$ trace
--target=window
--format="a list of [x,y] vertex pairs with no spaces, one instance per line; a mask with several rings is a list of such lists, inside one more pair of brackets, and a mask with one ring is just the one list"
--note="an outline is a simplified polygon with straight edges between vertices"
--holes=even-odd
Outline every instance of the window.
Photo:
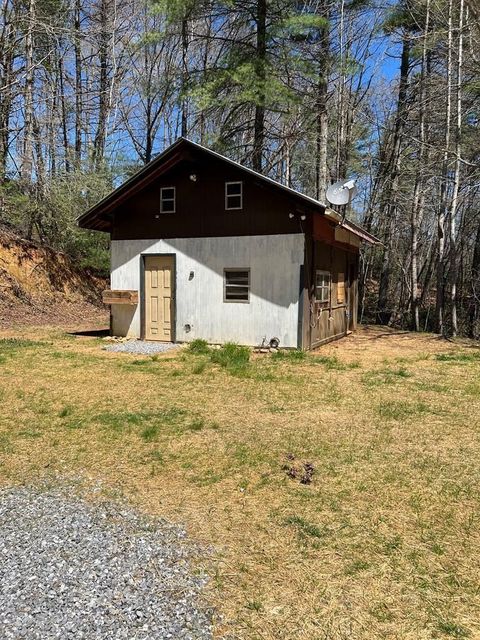
[[346,297],[345,284],[345,273],[339,272],[337,278],[337,303],[340,304],[345,304]]
[[249,302],[250,282],[250,273],[249,269],[224,269],[224,302]]
[[175,213],[175,187],[165,187],[160,189],[160,213]]
[[243,207],[243,182],[225,182],[225,210],[241,210]]
[[316,302],[324,303],[328,303],[330,300],[330,296],[331,274],[326,271],[316,270],[315,294],[315,298]]

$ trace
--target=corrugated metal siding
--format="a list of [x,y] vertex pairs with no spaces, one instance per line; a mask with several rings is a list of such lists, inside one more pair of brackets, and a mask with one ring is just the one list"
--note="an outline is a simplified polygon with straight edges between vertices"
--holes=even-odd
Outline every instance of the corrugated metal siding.
[[[141,290],[141,254],[174,254],[176,259],[176,341],[189,341],[199,337],[216,344],[231,341],[254,346],[275,336],[283,347],[297,347],[300,267],[304,259],[304,235],[294,234],[234,237],[186,238],[163,240],[116,240],[112,242],[112,266],[111,283],[112,289]],[[250,303],[224,303],[223,276],[224,268],[250,268],[251,278]],[[120,305],[112,307],[114,334],[141,337],[141,315],[139,306],[132,309],[120,309]],[[189,333],[184,326],[188,324],[192,327]]]

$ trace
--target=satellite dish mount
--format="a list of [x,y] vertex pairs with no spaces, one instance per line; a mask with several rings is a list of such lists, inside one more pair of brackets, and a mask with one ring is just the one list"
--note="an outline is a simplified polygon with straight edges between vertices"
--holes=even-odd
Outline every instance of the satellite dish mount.
[[349,205],[351,201],[356,194],[357,190],[354,179],[338,181],[327,188],[326,195],[326,199],[330,204],[338,206],[345,206]]

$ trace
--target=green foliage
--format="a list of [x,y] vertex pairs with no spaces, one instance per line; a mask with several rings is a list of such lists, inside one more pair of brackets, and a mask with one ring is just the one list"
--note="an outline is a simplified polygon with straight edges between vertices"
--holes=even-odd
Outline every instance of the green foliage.
[[69,405],[65,405],[60,411],[58,415],[60,418],[64,418],[69,417],[73,412],[73,408]]
[[316,525],[299,516],[292,515],[285,519],[285,524],[294,526],[300,531],[298,532],[306,536],[316,538],[321,538],[325,536],[325,531]]
[[80,170],[60,176],[52,181],[47,199],[44,204],[44,213],[43,218],[49,240],[49,244],[79,259],[80,266],[89,267],[108,274],[109,256],[109,246],[108,239],[105,234],[79,229],[75,219],[112,190],[112,175],[106,170],[93,172]]
[[380,622],[384,623],[387,622],[391,622],[394,618],[394,614],[390,610],[388,606],[384,603],[380,603],[372,607],[369,611],[370,614]]
[[118,432],[129,431],[132,426],[139,426],[152,417],[148,414],[140,412],[136,413],[132,412],[106,412],[95,417],[95,420],[112,430]]
[[412,12],[412,6],[408,6],[404,3],[399,3],[392,6],[385,19],[383,26],[385,33],[390,34],[399,29],[412,30],[416,30],[421,22],[417,21],[420,16],[415,16]]
[[313,363],[321,364],[325,366],[327,370],[343,370],[354,369],[359,368],[359,364],[356,360],[349,363],[342,362],[335,356],[326,356],[316,355],[313,359]]
[[302,362],[306,360],[307,356],[307,352],[297,349],[292,350],[281,350],[272,354],[272,359],[275,360],[285,361],[292,362]]
[[348,565],[345,570],[346,575],[352,576],[356,574],[369,568],[369,563],[365,561],[361,560],[355,560]]
[[188,352],[195,354],[201,355],[205,355],[210,353],[210,348],[207,341],[202,339],[196,339],[189,343],[187,348]]
[[140,438],[148,442],[152,442],[156,440],[162,435],[173,433],[179,435],[189,432],[197,432],[203,430],[207,425],[203,418],[178,407],[172,407],[159,411],[118,412],[114,411],[101,413],[91,417],[90,421],[103,426],[110,432],[121,436],[129,433],[136,432]]
[[442,362],[457,363],[461,363],[480,362],[480,351],[473,351],[471,352],[459,352],[445,353],[437,354],[435,357],[436,360]]
[[451,637],[456,638],[466,638],[470,636],[470,632],[464,627],[456,623],[449,621],[442,620],[438,622],[438,627],[439,631]]
[[201,361],[196,363],[192,369],[192,373],[198,375],[204,372],[206,368],[207,364],[205,360],[201,360]]
[[345,9],[351,11],[361,9],[367,7],[371,4],[371,0],[350,0],[346,2]]
[[363,376],[362,380],[365,385],[371,387],[376,387],[386,385],[394,384],[411,377],[411,373],[403,367],[400,367],[395,369],[385,368],[377,370],[367,371]]
[[220,349],[212,351],[210,358],[213,363],[218,364],[232,373],[240,374],[245,371],[248,366],[251,352],[249,348],[232,343],[225,343]]
[[141,435],[142,439],[147,442],[151,442],[157,439],[159,432],[159,425],[156,423],[149,425],[142,430]]
[[419,402],[410,404],[403,402],[393,400],[389,401],[385,401],[378,406],[377,409],[378,414],[384,419],[389,420],[403,420],[405,419],[419,417],[431,411],[428,405],[423,402]]
[[205,421],[201,418],[196,418],[190,422],[187,426],[186,428],[190,431],[197,432],[203,430],[205,426]]
[[162,15],[166,15],[168,21],[173,24],[185,18],[191,17],[195,9],[199,7],[202,3],[194,0],[155,0],[152,4],[152,8],[153,12]]
[[29,196],[24,193],[19,183],[13,180],[0,183],[0,201],[2,205],[0,208],[0,222],[8,224],[24,232],[26,231],[26,224],[30,217],[32,208],[34,205]]
[[19,351],[26,349],[34,349],[34,348],[46,346],[46,343],[44,343],[27,339],[15,338],[4,338],[0,340],[0,355],[12,355]]
[[75,169],[50,179],[47,191],[26,195],[20,182],[11,181],[0,186],[0,199],[3,203],[0,221],[13,226],[23,237],[29,237],[53,248],[66,253],[77,260],[79,267],[88,268],[103,274],[107,274],[109,265],[109,240],[106,234],[80,229],[75,219],[112,190],[112,173],[106,169],[98,171]]
[[329,28],[329,20],[325,17],[315,13],[302,13],[300,14],[294,14],[289,16],[282,22],[280,26],[285,35],[295,38],[307,39],[312,37],[313,33],[322,32]]
[[[191,86],[188,93],[199,109],[224,108],[248,104],[265,106],[274,109],[279,106],[297,102],[297,95],[286,86],[282,79],[277,77],[274,69],[267,60],[261,63],[256,60],[250,60],[237,57],[231,52],[223,67],[208,74],[206,78],[202,78],[202,82]],[[268,83],[263,79],[268,76]]]

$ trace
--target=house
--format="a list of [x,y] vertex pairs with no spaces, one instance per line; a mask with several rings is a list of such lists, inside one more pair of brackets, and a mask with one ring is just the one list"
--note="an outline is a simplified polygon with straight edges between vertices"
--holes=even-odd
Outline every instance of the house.
[[311,349],[354,330],[357,322],[357,284],[360,242],[376,243],[373,236],[319,202],[182,137],[132,177],[79,218],[79,227],[107,232],[111,234],[111,290],[105,292],[104,301],[111,305],[111,330],[113,335],[162,341],[184,342],[199,338],[218,344],[229,341],[256,346],[276,338],[281,347]]

